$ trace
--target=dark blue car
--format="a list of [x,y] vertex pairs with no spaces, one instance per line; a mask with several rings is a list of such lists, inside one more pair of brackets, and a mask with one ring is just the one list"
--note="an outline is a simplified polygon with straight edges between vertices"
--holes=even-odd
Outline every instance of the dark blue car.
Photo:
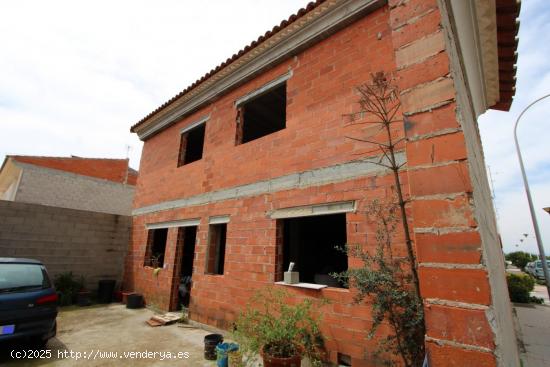
[[44,346],[48,340],[56,335],[56,324],[58,297],[44,265],[40,261],[28,259],[14,258],[0,258],[0,342],[20,340],[29,340],[38,346]]

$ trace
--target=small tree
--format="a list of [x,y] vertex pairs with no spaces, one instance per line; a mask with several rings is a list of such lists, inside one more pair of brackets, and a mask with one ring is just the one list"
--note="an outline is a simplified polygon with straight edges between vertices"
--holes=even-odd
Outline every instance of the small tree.
[[[411,276],[407,269],[406,258],[394,256],[392,250],[393,240],[399,220],[397,215],[398,207],[394,202],[384,203],[374,200],[367,207],[367,217],[376,223],[376,250],[372,253],[365,251],[358,245],[346,247],[348,254],[361,260],[364,266],[357,268],[352,268],[342,273],[333,275],[349,286],[356,288],[358,292],[355,301],[360,302],[368,296],[372,296],[373,318],[373,324],[369,333],[369,338],[373,337],[378,327],[386,319],[394,332],[380,341],[378,350],[376,354],[390,353],[399,355],[405,366],[421,366],[424,355],[424,315],[422,302],[411,285]],[[386,360],[386,365],[392,365],[391,360]]]
[[[399,118],[400,106],[398,89],[384,72],[379,72],[372,76],[372,81],[358,88],[360,112],[346,115],[351,120],[351,124],[369,124],[375,127],[375,136],[347,137],[371,145],[380,153],[380,160],[370,162],[391,170],[394,180],[393,190],[395,195],[392,201],[384,204],[374,200],[367,209],[367,216],[377,223],[376,238],[377,245],[373,254],[365,251],[359,246],[347,246],[347,253],[362,260],[363,266],[334,275],[359,290],[356,302],[362,301],[367,296],[372,296],[373,308],[373,323],[370,333],[371,338],[382,321],[388,321],[393,333],[381,341],[379,352],[397,353],[401,358],[405,366],[421,366],[424,355],[424,339],[425,331],[423,307],[420,291],[416,260],[408,222],[405,200],[401,185],[400,171],[407,163],[399,161],[397,152],[403,148],[404,137],[398,138],[398,131],[394,127],[396,123],[403,124],[403,119]],[[400,225],[405,239],[407,257],[395,257],[392,250],[396,228]]]

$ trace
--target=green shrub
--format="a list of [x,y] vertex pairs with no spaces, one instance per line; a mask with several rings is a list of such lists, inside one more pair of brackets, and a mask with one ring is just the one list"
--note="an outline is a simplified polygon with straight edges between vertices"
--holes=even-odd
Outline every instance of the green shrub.
[[76,297],[78,293],[84,286],[84,279],[82,276],[78,278],[71,272],[66,272],[57,275],[54,280],[54,284],[57,292],[60,294],[59,303],[62,307],[63,306],[71,305]]
[[512,302],[523,303],[529,303],[531,299],[530,292],[534,289],[535,281],[532,277],[528,275],[514,274],[507,274],[507,281],[510,298]]
[[323,340],[318,326],[320,315],[315,316],[313,311],[320,307],[325,301],[316,302],[306,299],[296,304],[288,302],[289,295],[284,290],[268,287],[255,293],[247,307],[238,317],[235,324],[234,339],[239,342],[239,349],[248,361],[247,365],[254,364],[253,356],[262,353],[273,357],[286,358],[291,357],[297,354],[306,355],[314,366],[321,366],[321,352],[323,348]]
[[512,262],[512,264],[520,269],[524,269],[524,268],[527,264],[529,262],[537,260],[537,256],[536,255],[521,251],[517,251],[505,255],[505,259]]

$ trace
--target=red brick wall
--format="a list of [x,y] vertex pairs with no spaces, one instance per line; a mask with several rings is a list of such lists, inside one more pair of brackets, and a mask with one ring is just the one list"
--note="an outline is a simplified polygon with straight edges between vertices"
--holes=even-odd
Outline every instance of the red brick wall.
[[[135,208],[350,161],[373,148],[345,137],[370,135],[364,125],[346,126],[342,115],[358,109],[354,87],[370,80],[370,74],[382,70],[394,73],[402,90],[401,99],[406,117],[404,127],[396,132],[409,138],[405,148],[410,170],[402,175],[405,194],[413,199],[409,209],[418,259],[422,294],[425,299],[427,344],[433,366],[472,365],[495,366],[493,331],[489,325],[485,311],[492,301],[486,271],[481,263],[481,243],[472,206],[472,189],[464,135],[456,116],[455,91],[435,0],[394,1],[320,43],[277,66],[146,141],[143,149]],[[147,223],[201,217],[201,223],[198,229],[190,310],[192,319],[225,328],[229,326],[255,289],[273,282],[277,271],[277,225],[266,213],[274,209],[344,200],[357,200],[359,211],[347,214],[347,242],[373,246],[373,224],[367,221],[363,209],[371,199],[388,197],[394,178],[382,175],[290,190],[135,216],[132,242],[127,260],[126,287],[143,293],[148,303],[167,309],[170,305],[174,258],[176,253],[177,229],[169,229],[165,268],[155,277],[151,268],[143,268]],[[371,320],[369,304],[353,305],[353,291],[326,287],[320,291],[289,289],[299,297],[326,297],[333,302],[323,308],[323,328],[332,361],[340,353],[351,355],[354,367],[378,365],[373,355],[376,341],[367,338]],[[287,83],[287,128],[244,145],[235,146],[236,99],[290,70],[294,73]],[[225,275],[205,275],[208,216],[228,215]],[[179,130],[209,113],[202,160],[178,168]],[[402,239],[399,235],[395,249],[403,250]],[[383,335],[388,328],[383,324],[378,335]]]
[[[366,150],[364,144],[345,139],[345,135],[359,135],[363,126],[345,127],[341,115],[357,109],[357,97],[354,87],[369,80],[372,72],[393,69],[392,48],[387,19],[388,11],[382,9],[361,20],[350,27],[279,65],[155,136],[144,142],[135,206],[140,207],[155,203],[248,183],[348,161],[354,157],[353,153]],[[287,81],[287,112],[286,129],[239,146],[235,146],[236,116],[235,100],[240,97],[287,72],[290,67],[294,75]],[[180,140],[179,130],[209,113],[210,118],[206,125],[203,159],[178,168],[177,162]],[[376,39],[379,32],[385,35],[381,40]]]
[[[128,266],[132,267],[131,276],[127,276],[126,287],[143,292],[147,303],[167,310],[171,304],[170,281],[173,276],[173,262],[176,252],[177,228],[169,229],[165,268],[155,277],[152,268],[142,266],[148,237],[144,228],[146,223],[198,217],[202,218],[197,234],[190,312],[193,320],[224,328],[229,328],[237,313],[244,308],[254,290],[274,281],[277,269],[276,258],[277,246],[276,221],[265,215],[268,211],[281,208],[324,203],[331,201],[357,200],[358,209],[356,213],[347,213],[347,235],[349,243],[356,243],[373,248],[375,244],[373,224],[367,222],[363,207],[375,198],[383,198],[390,194],[389,186],[393,181],[393,176],[366,177],[366,178],[303,189],[288,190],[240,200],[228,200],[198,207],[191,207],[135,217],[132,248]],[[327,298],[332,302],[323,308],[323,332],[327,339],[327,346],[333,353],[332,358],[336,358],[336,352],[351,355],[354,360],[376,364],[371,353],[375,350],[375,341],[367,338],[370,322],[370,308],[365,305],[353,305],[354,292],[345,289],[327,288],[322,291],[287,289],[298,297]],[[224,275],[205,275],[208,234],[208,217],[217,215],[231,215],[227,228],[226,255]],[[404,251],[402,236],[396,236],[396,251]],[[386,326],[382,325],[379,335],[383,335]]]
[[[421,292],[424,299],[427,331],[426,340],[432,366],[495,366],[495,332],[490,325],[490,308],[493,302],[486,268],[482,261],[482,244],[474,208],[472,180],[465,137],[459,118],[456,94],[444,33],[441,24],[441,14],[436,0],[394,0],[389,2],[393,43],[397,70],[396,74],[401,90],[402,110],[406,117],[407,153],[411,207],[414,219],[414,238],[419,266]],[[477,180],[487,180],[483,176]],[[508,301],[504,295],[502,302]]]

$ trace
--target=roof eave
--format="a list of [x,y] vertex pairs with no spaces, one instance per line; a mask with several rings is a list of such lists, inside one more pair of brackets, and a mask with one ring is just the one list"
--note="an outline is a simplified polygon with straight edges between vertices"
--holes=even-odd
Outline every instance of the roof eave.
[[496,0],[496,7],[497,29],[498,51],[499,93],[499,101],[489,108],[504,111],[509,111],[515,94],[516,78],[517,48],[518,50],[519,15],[521,8],[521,4],[520,0]]
[[387,0],[347,0],[339,1],[330,0],[321,2],[311,10],[303,14],[299,18],[277,32],[236,59],[191,88],[185,93],[163,106],[131,128],[131,132],[137,133],[141,140],[145,140],[229,91],[250,80],[262,72],[296,54],[302,50],[327,37],[354,21],[379,8],[385,4]]

